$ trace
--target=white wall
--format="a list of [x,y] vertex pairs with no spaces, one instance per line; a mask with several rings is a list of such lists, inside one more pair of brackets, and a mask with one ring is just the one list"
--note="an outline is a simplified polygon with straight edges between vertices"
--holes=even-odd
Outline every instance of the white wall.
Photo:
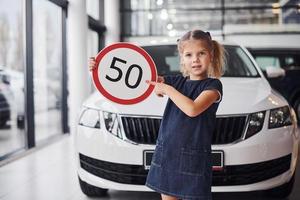
[[67,38],[68,70],[68,88],[69,94],[68,98],[69,112],[69,124],[71,133],[74,133],[77,123],[79,111],[83,101],[86,99],[89,94],[88,88],[90,88],[88,76],[90,76],[88,68],[87,47],[87,40],[88,20],[86,12],[86,0],[69,0],[68,16],[67,21]]
[[105,45],[108,45],[112,43],[119,42],[120,40],[120,33],[121,27],[120,20],[120,9],[119,0],[105,0],[104,3],[104,22],[107,28],[107,31],[105,35]]

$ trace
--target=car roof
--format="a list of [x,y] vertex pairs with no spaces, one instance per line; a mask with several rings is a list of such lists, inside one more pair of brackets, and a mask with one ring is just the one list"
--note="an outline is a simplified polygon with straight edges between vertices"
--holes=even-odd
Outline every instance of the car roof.
[[287,53],[295,53],[295,54],[300,52],[300,48],[288,47],[277,47],[279,48],[273,47],[248,47],[247,49],[251,51],[262,52],[270,52]]

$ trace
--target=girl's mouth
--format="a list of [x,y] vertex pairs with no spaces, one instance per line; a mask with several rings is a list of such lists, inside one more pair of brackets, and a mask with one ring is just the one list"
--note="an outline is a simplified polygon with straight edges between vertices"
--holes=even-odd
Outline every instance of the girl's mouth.
[[197,66],[192,66],[193,69],[199,69],[203,66],[199,65],[195,65]]

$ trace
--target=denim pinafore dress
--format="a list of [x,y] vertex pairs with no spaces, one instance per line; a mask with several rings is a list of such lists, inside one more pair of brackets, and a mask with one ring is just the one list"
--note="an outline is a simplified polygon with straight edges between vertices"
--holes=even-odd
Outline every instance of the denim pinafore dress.
[[[145,185],[157,192],[183,199],[211,200],[212,168],[211,141],[215,125],[217,108],[221,99],[211,105],[207,110],[195,117],[189,117],[184,113],[169,99],[167,103],[161,123],[154,153]],[[198,97],[201,92],[205,90],[217,90],[222,98],[222,83],[217,79],[209,78],[202,80],[191,80],[178,74],[177,76],[165,76],[165,83],[171,85],[184,95],[194,100]]]

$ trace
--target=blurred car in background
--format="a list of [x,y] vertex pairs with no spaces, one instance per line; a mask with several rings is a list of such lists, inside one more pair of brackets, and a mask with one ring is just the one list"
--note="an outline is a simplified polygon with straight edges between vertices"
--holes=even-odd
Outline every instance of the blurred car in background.
[[284,47],[276,48],[275,47],[269,48],[247,48],[251,53],[260,67],[264,73],[272,88],[276,90],[286,98],[289,103],[294,109],[296,113],[298,119],[298,123],[300,123],[300,49],[292,48],[282,48]]
[[[14,70],[8,69],[3,67],[1,68],[0,69],[0,78],[5,85],[5,89],[3,89],[3,92],[8,103],[10,108],[10,114],[16,116],[17,124],[18,128],[23,128],[24,124],[24,74],[21,72]],[[16,119],[11,119],[14,120]]]
[[4,127],[6,124],[10,119],[10,107],[6,98],[2,92],[1,94],[1,82],[0,84],[0,128]]
[[[25,73],[18,71],[1,67],[0,68],[0,77],[2,81],[2,93],[4,93],[6,100],[10,106],[10,112],[16,121],[18,128],[24,128],[25,112],[24,74]],[[52,80],[44,79],[39,77],[34,79],[34,90],[35,102],[34,100],[35,108],[34,106],[35,112],[47,112],[47,111],[60,108],[60,101],[59,97],[60,93],[59,81],[51,79]],[[56,73],[49,73],[50,78]]]
[[0,67],[0,128],[4,127],[6,124],[10,119],[11,112],[10,105],[8,99],[11,93],[9,86],[10,84],[9,77],[7,76],[3,73],[4,71],[2,67]]

